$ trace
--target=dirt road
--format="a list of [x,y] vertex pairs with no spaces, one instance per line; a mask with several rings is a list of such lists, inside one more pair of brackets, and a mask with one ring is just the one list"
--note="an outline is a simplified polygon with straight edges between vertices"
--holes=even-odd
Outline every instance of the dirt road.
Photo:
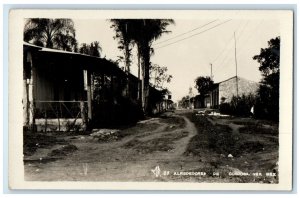
[[[34,180],[55,181],[59,180],[68,181],[80,180],[97,181],[157,181],[174,180],[174,178],[167,176],[172,172],[186,170],[194,166],[198,163],[197,159],[184,155],[187,146],[191,138],[197,134],[195,126],[183,115],[171,113],[166,113],[163,117],[148,119],[137,124],[137,126],[120,131],[129,134],[122,139],[105,143],[101,143],[89,136],[64,137],[65,140],[76,146],[78,150],[56,161],[44,163],[26,163],[25,168],[25,175],[27,180]],[[50,151],[39,151],[32,158],[42,157],[42,155]]]
[[159,117],[144,120],[133,126],[118,131],[118,135],[108,139],[98,139],[90,135],[76,135],[56,134],[54,139],[47,137],[42,139],[51,140],[53,145],[39,148],[31,155],[25,155],[25,179],[36,181],[162,181],[191,182],[262,183],[278,183],[277,171],[278,151],[278,126],[256,120],[237,118],[228,118],[224,119],[204,116],[198,116],[190,111],[176,111],[176,113],[169,112]]

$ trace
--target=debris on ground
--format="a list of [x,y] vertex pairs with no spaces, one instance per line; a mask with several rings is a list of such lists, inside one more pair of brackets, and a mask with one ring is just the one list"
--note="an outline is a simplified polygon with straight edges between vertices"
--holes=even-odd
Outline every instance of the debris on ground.
[[229,153],[228,158],[233,158],[233,156],[234,155],[230,154]]
[[116,129],[93,129],[92,133],[89,135],[95,139],[96,139],[101,142],[106,142],[118,140],[120,136],[120,130]]
[[70,144],[68,145],[64,145],[61,147],[57,149],[52,150],[48,155],[49,156],[54,157],[54,156],[56,157],[65,156],[69,154],[74,152],[75,151],[79,149],[74,145]]
[[203,115],[201,116],[205,115],[210,116],[225,117],[229,117],[229,115],[224,114],[220,114],[222,113],[215,111],[217,110],[201,110],[197,112],[196,115],[196,116]]
[[158,122],[159,120],[159,118],[149,118],[151,119],[142,120],[136,123],[138,124],[142,124],[154,122]]

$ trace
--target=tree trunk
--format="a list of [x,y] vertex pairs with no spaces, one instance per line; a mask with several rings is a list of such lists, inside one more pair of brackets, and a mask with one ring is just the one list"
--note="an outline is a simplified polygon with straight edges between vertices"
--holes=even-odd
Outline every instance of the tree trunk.
[[145,67],[144,60],[142,60],[142,66],[141,64],[142,70],[142,75],[141,90],[142,88],[141,93],[141,95],[142,99],[141,97],[142,101],[141,99],[142,105],[142,109],[145,114]]
[[138,81],[139,79],[138,84],[138,89],[137,96],[137,100],[140,101],[141,93],[140,94],[141,90],[140,78],[141,80],[140,76],[141,70],[140,72],[141,66],[140,59],[141,59],[139,47],[138,48],[137,52],[138,66]]
[[[23,126],[29,126],[29,99],[28,86],[26,76],[23,80],[23,118],[24,118],[23,122]],[[25,72],[25,71],[26,70],[22,71]]]
[[142,104],[143,110],[145,114],[148,114],[149,110],[149,99],[148,101],[149,95],[149,77],[150,59],[150,48],[148,44],[143,50],[143,63],[142,61],[143,68],[143,72],[142,89]]
[[89,123],[92,119],[92,97],[91,82],[91,74],[89,70],[87,70],[87,94],[88,110],[88,121]]
[[125,45],[125,72],[127,77],[126,82],[126,96],[129,97],[130,95],[129,85],[130,81],[129,83],[130,66],[130,57],[129,46],[127,45]]

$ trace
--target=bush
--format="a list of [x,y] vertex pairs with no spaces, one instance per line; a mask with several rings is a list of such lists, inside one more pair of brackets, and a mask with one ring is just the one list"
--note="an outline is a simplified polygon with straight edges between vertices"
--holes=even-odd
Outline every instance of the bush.
[[236,116],[247,117],[251,115],[250,111],[252,106],[255,104],[255,98],[254,96],[250,94],[251,95],[243,95],[240,97],[233,96],[230,103],[224,103],[220,104],[220,113],[225,114],[234,115]]
[[267,86],[263,85],[261,85],[259,91],[256,103],[254,112],[256,117],[262,119],[272,120],[277,121],[279,120],[279,93],[278,89],[280,88],[271,88]]
[[133,101],[128,98],[121,97],[116,100],[116,102],[110,101],[103,101],[93,105],[93,121],[92,126],[95,127],[114,127],[124,125],[128,125],[136,123],[138,120],[143,118],[143,112],[138,103]]
[[230,104],[228,103],[224,103],[220,104],[220,105],[219,109],[221,114],[230,114],[228,115],[232,114],[232,110]]

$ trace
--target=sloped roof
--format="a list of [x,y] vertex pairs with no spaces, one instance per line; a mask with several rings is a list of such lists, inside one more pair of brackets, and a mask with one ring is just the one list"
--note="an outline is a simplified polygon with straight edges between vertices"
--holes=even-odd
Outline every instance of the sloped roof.
[[[36,51],[41,54],[46,56],[51,53],[52,54],[58,56],[70,56],[76,58],[76,60],[80,61],[84,61],[91,62],[85,66],[94,69],[105,69],[106,71],[110,71],[114,73],[117,73],[121,75],[125,75],[124,71],[118,67],[118,65],[104,58],[97,57],[79,53],[55,49],[48,48],[35,45],[27,42],[23,42],[23,44],[24,50],[28,50],[28,49]],[[130,74],[130,78],[137,79],[137,77],[132,74]],[[98,67],[100,63],[101,67]]]
[[221,81],[217,83],[213,83],[215,84],[219,84],[230,80],[236,78],[241,79],[247,81],[254,82],[252,83],[257,83],[257,82],[250,80],[247,79],[239,76],[234,76],[232,77],[231,77],[225,80]]

